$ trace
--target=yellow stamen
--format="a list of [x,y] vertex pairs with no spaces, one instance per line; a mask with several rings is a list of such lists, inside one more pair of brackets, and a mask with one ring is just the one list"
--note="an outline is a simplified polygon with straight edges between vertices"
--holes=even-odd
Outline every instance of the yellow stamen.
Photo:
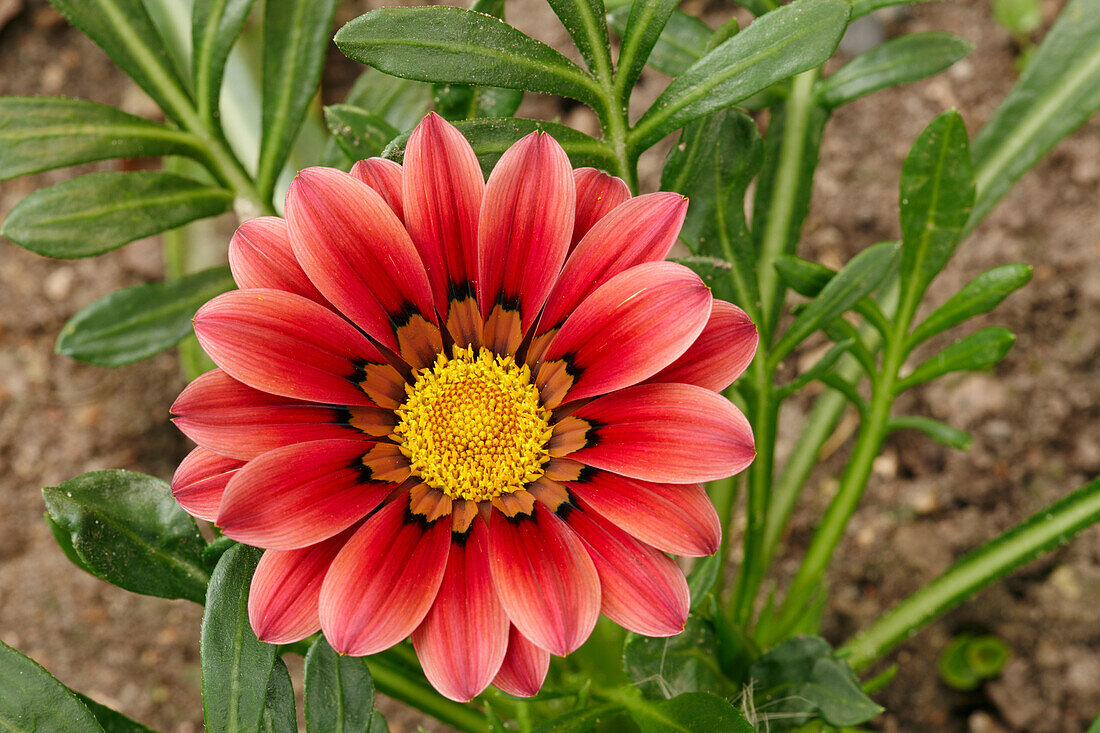
[[455,347],[451,359],[440,353],[433,366],[417,371],[414,383],[406,386],[407,400],[395,411],[399,421],[392,436],[409,461],[414,474],[452,498],[483,501],[520,490],[540,477],[549,458],[547,444],[550,437],[550,411],[543,407],[527,365],[517,365],[511,356],[496,356],[487,350]]

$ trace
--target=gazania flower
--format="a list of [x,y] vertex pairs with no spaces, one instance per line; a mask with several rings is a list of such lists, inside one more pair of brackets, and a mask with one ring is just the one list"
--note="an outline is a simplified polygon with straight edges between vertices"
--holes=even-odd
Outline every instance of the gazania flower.
[[336,651],[356,656],[377,653],[410,636],[429,680],[446,697],[466,701],[491,684],[515,695],[532,695],[542,686],[551,654],[566,655],[587,639],[600,612],[638,634],[658,636],[681,632],[690,606],[685,578],[668,553],[702,557],[718,549],[721,527],[701,484],[745,469],[754,456],[752,432],[743,415],[719,393],[744,370],[756,348],[756,329],[740,309],[717,300],[689,269],[664,260],[679,232],[688,202],[674,193],[631,196],[622,181],[591,169],[572,170],[563,149],[548,134],[529,134],[505,152],[486,184],[470,144],[442,118],[429,114],[409,139],[403,167],[382,159],[361,160],[350,173],[317,167],[300,172],[286,196],[286,219],[258,218],[241,225],[230,246],[230,264],[240,289],[212,299],[195,316],[197,338],[219,367],[192,382],[172,406],[177,426],[199,444],[175,473],[173,492],[190,514],[215,522],[227,536],[265,550],[252,582],[248,613],[257,636],[272,643],[290,643],[322,629]]

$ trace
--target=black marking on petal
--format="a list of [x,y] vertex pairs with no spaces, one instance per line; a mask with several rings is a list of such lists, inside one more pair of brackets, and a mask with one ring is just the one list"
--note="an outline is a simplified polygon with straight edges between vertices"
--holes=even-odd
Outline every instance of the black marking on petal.
[[578,510],[578,508],[572,501],[571,496],[570,499],[562,502],[554,511],[557,516],[563,520],[567,521],[572,512]]
[[460,549],[464,549],[472,533],[471,531],[472,524],[464,532],[459,532],[452,530],[452,543]]
[[357,474],[357,479],[362,483],[372,482],[373,478],[373,470],[364,461],[365,456],[361,456],[353,459],[349,462],[348,467]]
[[414,315],[420,315],[420,312],[416,305],[409,301],[404,301],[398,311],[388,313],[389,320],[395,331],[403,327],[409,323]]
[[470,279],[466,279],[459,282],[453,281],[448,281],[447,286],[447,299],[454,302],[460,302],[476,297],[476,289],[474,284]]
[[351,423],[352,418],[352,414],[349,408],[345,406],[332,406],[331,408],[333,415],[332,422],[338,425],[349,427],[353,427]]
[[438,519],[433,521],[429,521],[426,515],[416,513],[412,511],[411,505],[406,497],[403,520],[405,524],[418,526],[422,530],[426,532]]
[[590,418],[582,418],[590,425],[585,434],[585,447],[590,448],[597,445],[602,441],[598,431],[606,424]]
[[518,295],[506,295],[503,290],[498,294],[494,306],[500,306],[503,310],[508,311],[519,312],[521,304],[520,299]]
[[578,474],[577,478],[569,483],[587,483],[591,482],[599,470],[587,464],[583,464]]

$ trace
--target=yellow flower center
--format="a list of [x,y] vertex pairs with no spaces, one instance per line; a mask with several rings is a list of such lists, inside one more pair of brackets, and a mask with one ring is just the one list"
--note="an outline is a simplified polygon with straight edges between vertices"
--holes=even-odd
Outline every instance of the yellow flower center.
[[543,465],[550,459],[547,450],[550,412],[541,406],[538,389],[531,381],[530,367],[517,364],[511,356],[494,356],[488,349],[454,348],[452,358],[440,353],[433,366],[419,370],[413,384],[406,386],[407,399],[396,411],[399,422],[392,434],[413,470],[428,485],[440,489],[451,498],[483,501],[522,489],[543,474]]

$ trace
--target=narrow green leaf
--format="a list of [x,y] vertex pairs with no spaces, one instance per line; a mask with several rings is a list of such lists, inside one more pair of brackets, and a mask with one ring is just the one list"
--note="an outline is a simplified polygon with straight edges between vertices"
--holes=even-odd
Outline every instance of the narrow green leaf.
[[195,0],[192,12],[192,81],[200,117],[214,130],[219,116],[219,100],[225,66],[230,52],[242,30],[255,0]]
[[933,312],[914,330],[909,340],[911,347],[972,317],[990,311],[999,304],[1009,295],[1029,282],[1033,270],[1029,265],[1017,263],[995,267],[979,275]]
[[757,19],[745,29],[707,54],[671,83],[638,122],[632,133],[632,142],[637,150],[646,150],[666,135],[697,118],[740,101],[776,82],[822,64],[832,55],[845,29],[850,6],[842,0],[796,0]]
[[821,291],[796,318],[794,322],[782,335],[769,357],[770,362],[777,363],[808,336],[823,325],[830,322],[854,306],[859,300],[873,291],[882,281],[892,268],[898,256],[898,244],[890,242],[884,242],[870,247],[857,254]]
[[606,13],[603,0],[548,0],[549,4],[564,26],[575,44],[588,67],[598,77],[604,73],[609,80],[611,73],[611,63],[609,54],[610,44],[607,26]]
[[837,107],[878,90],[923,79],[940,72],[966,56],[972,48],[969,42],[952,34],[943,32],[913,33],[888,41],[856,57],[828,78],[818,83],[815,91],[819,102],[830,107]]
[[154,733],[154,731],[143,724],[139,723],[108,707],[99,703],[80,693],[74,693],[77,698],[88,708],[103,729],[104,733]]
[[430,85],[389,75],[373,68],[367,67],[359,76],[349,92],[345,103],[366,110],[383,119],[400,132],[405,132],[416,126],[432,107],[432,89]]
[[176,72],[168,51],[168,46],[160,35],[141,0],[50,0],[53,6],[104,50],[110,58],[156,101],[159,107],[170,117],[186,127],[195,120],[194,106],[184,83]]
[[372,730],[372,714],[374,710],[374,688],[372,678],[364,659],[337,654],[322,636],[311,647],[306,657],[305,668],[305,715],[307,731],[311,733],[330,733],[377,732]]
[[866,722],[882,712],[883,708],[875,703],[864,693],[856,676],[845,662],[838,658],[825,640],[814,636],[797,636],[781,643],[764,654],[754,663],[750,671],[755,709],[759,714],[782,721],[784,729],[791,729],[818,716],[831,726],[850,726]]
[[628,709],[641,733],[713,733],[718,730],[727,733],[753,733],[754,729],[730,703],[716,695],[704,692],[683,693],[671,699],[656,702],[632,705]]
[[574,98],[591,105],[598,104],[601,92],[593,79],[584,71],[553,49],[493,17],[453,7],[383,8],[369,12],[349,22],[336,34],[335,41],[345,55],[393,75],[422,81],[484,85],[539,91]]
[[211,578],[202,625],[200,652],[202,673],[202,698],[206,730],[212,733],[245,733],[258,730],[264,712],[268,686],[277,654],[277,647],[258,640],[249,623],[247,605],[249,584],[261,554],[261,550],[243,545],[237,545],[228,550],[221,558]]
[[974,186],[965,125],[957,112],[948,110],[927,126],[912,147],[903,165],[900,188],[901,228],[903,236],[901,270],[901,302],[915,305],[929,284],[948,262],[960,238],[974,199]]
[[0,233],[25,248],[45,256],[71,258],[97,255],[138,239],[177,227],[196,219],[218,215],[230,208],[233,197],[231,192],[172,174],[154,171],[93,173],[35,191],[14,207],[0,227]]
[[1053,26],[1034,53],[1019,80],[975,138],[973,150],[978,195],[966,229],[972,230],[1021,176],[1029,170],[1061,140],[1078,127],[1100,108],[1100,0],[1072,0],[1067,3]]
[[[591,166],[607,169],[613,167],[616,162],[614,155],[604,143],[574,129],[557,123],[519,118],[488,118],[456,122],[455,126],[470,142],[484,172],[489,172],[506,149],[522,137],[536,130],[546,131],[564,148],[574,166]],[[402,158],[409,134],[405,133],[392,141],[383,153],[385,157],[397,160]]]
[[1015,341],[1015,335],[1004,327],[989,327],[978,331],[954,343],[921,364],[907,377],[898,383],[897,393],[952,372],[981,370],[991,367],[998,362],[1008,353]]
[[265,195],[272,191],[304,119],[308,106],[317,92],[334,16],[336,0],[265,0],[263,70],[262,136],[256,181],[258,189]]
[[219,267],[168,281],[145,284],[117,291],[83,308],[61,329],[56,346],[56,352],[96,366],[115,367],[141,360],[174,346],[192,332],[192,318],[200,306],[215,296],[236,286],[227,267]]
[[881,8],[907,4],[913,4],[930,0],[854,0],[851,19],[854,20]]
[[677,9],[677,0],[636,0],[629,5],[617,9],[608,14],[608,21],[615,33],[622,39],[615,82],[617,88],[624,91],[632,89],[646,64],[663,73],[675,76],[683,72],[704,55],[711,31],[707,24]]
[[75,697],[73,693],[38,664],[0,641],[0,728],[13,733],[71,733],[75,731],[91,733],[104,733],[90,710]]
[[836,274],[836,271],[824,265],[792,255],[781,255],[774,263],[781,279],[787,287],[800,295],[811,298],[816,297],[820,292]]
[[166,598],[184,598],[202,604],[209,576],[200,555],[205,544],[193,519],[179,507],[165,482],[139,473],[114,470],[87,473],[42,491],[50,520],[68,534],[72,548],[83,562],[83,567],[102,579],[132,592]]
[[921,627],[975,594],[978,590],[1055,547],[1064,546],[1074,534],[1100,521],[1100,478],[1096,478],[1078,490],[1037,512],[1024,522],[988,542],[956,562],[941,575],[901,602],[846,643],[840,651],[854,669],[861,670],[886,653],[898,643],[909,638]]
[[839,340],[816,362],[808,369],[793,380],[780,388],[779,393],[784,396],[790,395],[830,372],[840,358],[852,348],[857,340],[853,338]]
[[295,704],[295,696],[289,672],[286,665],[281,658],[276,657],[268,682],[264,706],[259,727],[259,733],[298,733]]
[[687,580],[691,598],[690,605],[691,609],[696,609],[700,606],[716,583],[721,566],[721,561],[717,554],[696,559],[691,571],[687,576]]
[[687,692],[708,691],[724,694],[735,692],[735,688],[724,676],[714,653],[717,643],[715,632],[710,622],[696,615],[688,617],[684,632],[674,637],[652,638],[631,634],[623,648],[624,667],[629,677],[647,698],[662,699]]
[[324,108],[326,122],[338,145],[354,162],[379,155],[390,141],[400,133],[384,120],[362,109],[346,104],[335,104]]
[[0,97],[0,181],[46,170],[106,159],[168,155],[200,155],[201,148],[193,136],[127,113],[109,106],[83,100],[55,97]]
[[960,450],[968,450],[972,442],[971,434],[934,419],[920,416],[904,416],[891,418],[887,428],[891,431],[905,429],[917,429],[934,441],[944,446]]

